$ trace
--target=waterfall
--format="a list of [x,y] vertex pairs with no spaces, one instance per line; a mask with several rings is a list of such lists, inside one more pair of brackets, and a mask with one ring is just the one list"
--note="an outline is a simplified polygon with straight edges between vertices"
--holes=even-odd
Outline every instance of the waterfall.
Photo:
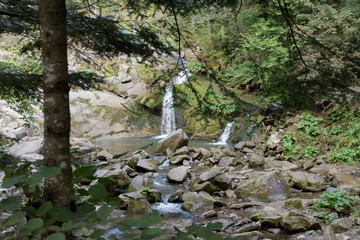
[[170,133],[176,130],[175,115],[174,105],[173,90],[173,85],[187,83],[188,77],[192,75],[191,73],[187,72],[187,70],[186,61],[182,58],[179,60],[182,62],[181,67],[183,66],[184,70],[180,71],[177,76],[171,79],[171,84],[166,87],[164,96],[163,100],[162,113],[161,136],[158,137],[165,137]]
[[229,122],[226,126],[223,133],[222,134],[219,139],[219,141],[215,144],[226,144],[227,141],[231,132],[231,129],[234,122]]

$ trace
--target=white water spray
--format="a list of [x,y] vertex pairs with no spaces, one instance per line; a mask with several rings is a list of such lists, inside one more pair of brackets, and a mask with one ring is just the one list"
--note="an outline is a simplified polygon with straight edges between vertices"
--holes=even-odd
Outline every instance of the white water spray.
[[230,135],[232,126],[234,122],[229,122],[226,126],[224,130],[224,131],[220,137],[218,142],[215,144],[226,144],[227,141]]

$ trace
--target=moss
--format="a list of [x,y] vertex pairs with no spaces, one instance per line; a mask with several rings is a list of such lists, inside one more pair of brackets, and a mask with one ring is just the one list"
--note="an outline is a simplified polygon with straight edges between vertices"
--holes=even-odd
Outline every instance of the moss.
[[303,205],[301,199],[297,198],[291,198],[286,200],[283,206],[283,208],[288,209],[303,209]]

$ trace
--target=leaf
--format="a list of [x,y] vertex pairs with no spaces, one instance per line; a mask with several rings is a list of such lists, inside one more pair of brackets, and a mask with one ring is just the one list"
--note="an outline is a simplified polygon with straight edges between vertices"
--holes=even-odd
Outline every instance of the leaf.
[[18,175],[20,176],[16,176],[8,180],[5,180],[2,185],[3,188],[9,188],[22,181],[26,176],[24,175]]
[[40,217],[45,215],[52,207],[52,203],[50,202],[44,202],[36,212],[36,216]]
[[189,238],[186,233],[183,232],[175,226],[174,225],[174,229],[175,229],[177,233],[176,236],[176,240],[192,240],[192,238]]
[[35,219],[31,219],[26,223],[25,228],[31,230],[35,230],[39,228],[43,227],[44,223],[42,219],[40,218],[33,218]]
[[98,166],[83,166],[78,168],[73,172],[73,176],[76,177],[84,177],[88,175],[94,175],[95,171],[96,173],[97,167]]
[[66,236],[62,233],[56,233],[52,234],[45,238],[45,240],[65,240],[66,238]]
[[60,167],[48,167],[44,166],[40,168],[39,171],[45,178],[49,178],[55,176],[59,174],[61,174],[61,170]]
[[130,152],[128,151],[122,153],[121,154],[115,155],[114,154],[113,159],[119,159],[119,158],[124,156],[128,154]]
[[7,218],[5,222],[4,221],[4,226],[6,227],[14,225],[19,223],[23,221],[26,214],[24,213],[26,212],[20,212],[15,214],[14,214]]
[[213,222],[215,223],[208,223],[206,227],[207,228],[211,230],[218,230],[222,228],[222,226],[223,228],[222,223],[218,222]]
[[67,209],[59,206],[53,206],[49,212],[49,213],[52,218],[57,221],[64,222],[71,221],[75,219],[75,217],[74,213]]
[[89,236],[91,240],[92,239],[97,239],[104,235],[105,234],[105,230],[99,229],[98,229]]
[[89,195],[88,191],[87,191],[84,189],[80,189],[82,188],[75,190],[82,196],[88,196]]
[[34,173],[29,179],[28,181],[30,185],[30,186],[33,190],[37,184],[38,185],[41,182],[44,177],[42,173],[38,171],[39,172]]
[[20,208],[22,202],[22,198],[19,196],[15,196],[13,197],[9,197],[5,199],[3,199],[0,203],[0,209],[12,211],[16,210]]
[[95,211],[95,207],[90,205],[86,203],[85,203],[81,205],[80,205],[77,210],[78,213],[82,215],[85,214]]
[[104,205],[100,207],[96,212],[97,217],[101,220],[103,220],[107,219],[110,215],[112,211],[112,208],[109,207],[105,205]]
[[91,186],[88,191],[92,198],[96,200],[101,201],[105,199],[107,195],[107,192],[105,187],[101,184],[97,184],[92,186]]
[[112,179],[108,178],[98,178],[98,182],[105,185],[112,184],[114,181]]
[[165,232],[163,229],[159,228],[151,228],[153,229],[149,229],[143,230],[140,237],[142,238],[140,239],[153,239],[161,235]]

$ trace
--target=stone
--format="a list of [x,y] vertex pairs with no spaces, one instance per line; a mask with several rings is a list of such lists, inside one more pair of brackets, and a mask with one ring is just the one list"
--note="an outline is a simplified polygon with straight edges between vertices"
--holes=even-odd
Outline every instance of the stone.
[[236,166],[237,163],[237,159],[234,157],[222,157],[220,160],[218,165],[221,166]]
[[171,169],[167,175],[167,179],[170,181],[174,182],[178,182],[179,183],[184,181],[188,174],[188,170],[191,168],[188,166],[182,166],[178,167]]
[[193,159],[195,159],[204,160],[213,156],[213,153],[210,151],[204,148],[199,148],[193,155]]
[[245,141],[241,141],[237,143],[234,147],[235,150],[242,150],[245,146],[246,142]]
[[272,172],[255,172],[249,173],[249,179],[247,180],[235,190],[235,192],[238,198],[256,200],[269,202],[274,201],[284,200],[291,195],[290,188],[286,180],[283,176],[280,171],[274,171]]
[[194,213],[195,212],[199,212],[203,211],[212,210],[214,207],[214,203],[215,201],[208,193],[204,192],[197,193],[195,192],[188,192],[190,193],[186,193],[182,196],[183,202],[181,208],[186,211]]
[[127,206],[127,212],[131,214],[144,214],[149,213],[151,209],[151,205],[150,204],[146,199],[143,199],[139,200],[132,200],[128,201]]
[[290,185],[297,188],[301,189],[305,191],[311,191],[316,192],[324,190],[326,186],[326,183],[323,177],[314,174],[301,171],[298,171],[294,172],[288,172],[288,176],[290,179]]
[[190,150],[188,146],[183,146],[185,147],[182,147],[176,150],[174,154],[175,156],[180,155],[188,155],[188,154]]
[[265,169],[280,169],[284,171],[289,170],[295,170],[299,168],[298,166],[294,164],[287,161],[280,161],[275,160],[271,161],[266,161],[265,165],[264,166]]
[[206,192],[210,194],[212,194],[216,191],[216,187],[212,184],[211,183],[206,181],[206,182],[195,184],[191,186],[190,190],[193,191],[198,192],[202,191]]
[[286,199],[284,204],[283,207],[285,209],[294,209],[301,210],[303,209],[303,205],[301,199],[297,198],[289,198],[291,199]]
[[246,141],[245,143],[245,147],[252,148],[253,148],[257,145],[252,141]]
[[16,143],[11,147],[9,149],[10,154],[11,154],[16,157],[19,157],[25,154],[39,154],[43,151],[42,150],[44,140],[45,139],[36,137],[37,138],[24,138],[20,141]]
[[149,179],[145,178],[142,176],[136,176],[131,182],[129,186],[129,190],[130,192],[142,190],[144,186],[145,187],[151,187],[153,185],[151,181]]
[[27,136],[27,132],[25,127],[21,127],[16,129],[15,129],[12,131],[10,131],[14,134],[15,134],[17,140],[19,140]]
[[252,168],[258,167],[262,165],[263,165],[264,161],[264,157],[258,154],[254,153],[252,153],[249,160],[250,166]]
[[341,233],[350,230],[352,227],[352,222],[348,219],[350,218],[339,218],[341,219],[336,219],[329,225],[331,233]]
[[165,210],[161,212],[160,215],[165,218],[176,218],[180,216],[181,214],[181,212],[177,211],[167,210]]
[[281,224],[285,231],[289,233],[293,233],[304,232],[310,230],[317,230],[321,229],[321,227],[320,223],[316,220],[300,214],[290,211],[288,215],[289,216],[284,217],[282,220]]
[[276,228],[280,227],[281,221],[282,221],[282,217],[277,215],[273,215],[269,216],[265,216],[261,218],[260,219],[261,226],[265,227]]
[[230,178],[225,174],[223,173],[219,173],[214,179],[213,183],[215,186],[217,188],[221,190],[226,190],[230,188],[232,183]]
[[232,237],[239,240],[258,240],[263,239],[263,234],[261,232],[257,231],[250,231],[252,232],[248,232],[242,233],[232,234]]
[[160,191],[155,189],[152,189],[145,191],[143,189],[141,193],[144,195],[149,202],[150,203],[160,202],[164,201],[162,199],[162,195]]
[[156,161],[152,159],[140,159],[137,164],[136,168],[142,171],[149,172],[154,172],[158,171],[158,165]]
[[166,151],[166,155],[169,159],[174,156],[174,152],[169,148],[167,148]]
[[179,129],[171,133],[164,139],[160,140],[157,144],[157,146],[155,152],[158,153],[165,153],[167,148],[172,149],[170,150],[175,151],[180,148],[188,145],[188,138],[186,134],[182,129]]
[[214,210],[210,210],[205,212],[201,215],[205,218],[209,218],[216,217],[218,215],[216,211]]
[[356,188],[360,188],[360,180],[358,177],[344,173],[336,173],[334,177],[333,183],[334,183],[337,188],[341,189],[345,189],[350,190]]
[[261,227],[261,223],[259,222],[254,222],[256,223],[252,223],[246,224],[242,226],[234,232],[239,233],[249,232],[255,230],[259,230]]
[[230,209],[243,209],[252,207],[257,206],[259,206],[259,204],[254,202],[247,202],[243,203],[239,203],[230,205]]
[[108,161],[112,160],[113,156],[112,154],[105,150],[103,150],[99,152],[96,155],[97,159],[104,160],[104,161]]
[[226,197],[232,199],[236,198],[237,197],[234,191],[230,189],[227,189],[225,192]]
[[220,175],[220,169],[218,168],[213,168],[208,171],[201,174],[200,175],[199,177],[201,181],[210,181],[214,179],[219,173]]
[[182,195],[185,193],[181,190],[177,190],[175,193],[171,194],[168,200],[168,202],[173,203],[183,202],[182,201]]
[[273,132],[268,139],[266,143],[268,146],[272,146],[274,149],[274,146],[278,145],[281,141],[281,137],[279,136],[278,132]]
[[190,160],[190,157],[187,155],[177,155],[179,156],[174,156],[170,158],[170,163],[173,164],[179,164],[181,163],[185,160]]
[[304,162],[303,167],[304,170],[307,170],[313,167],[314,167],[315,163],[311,160],[308,160]]

